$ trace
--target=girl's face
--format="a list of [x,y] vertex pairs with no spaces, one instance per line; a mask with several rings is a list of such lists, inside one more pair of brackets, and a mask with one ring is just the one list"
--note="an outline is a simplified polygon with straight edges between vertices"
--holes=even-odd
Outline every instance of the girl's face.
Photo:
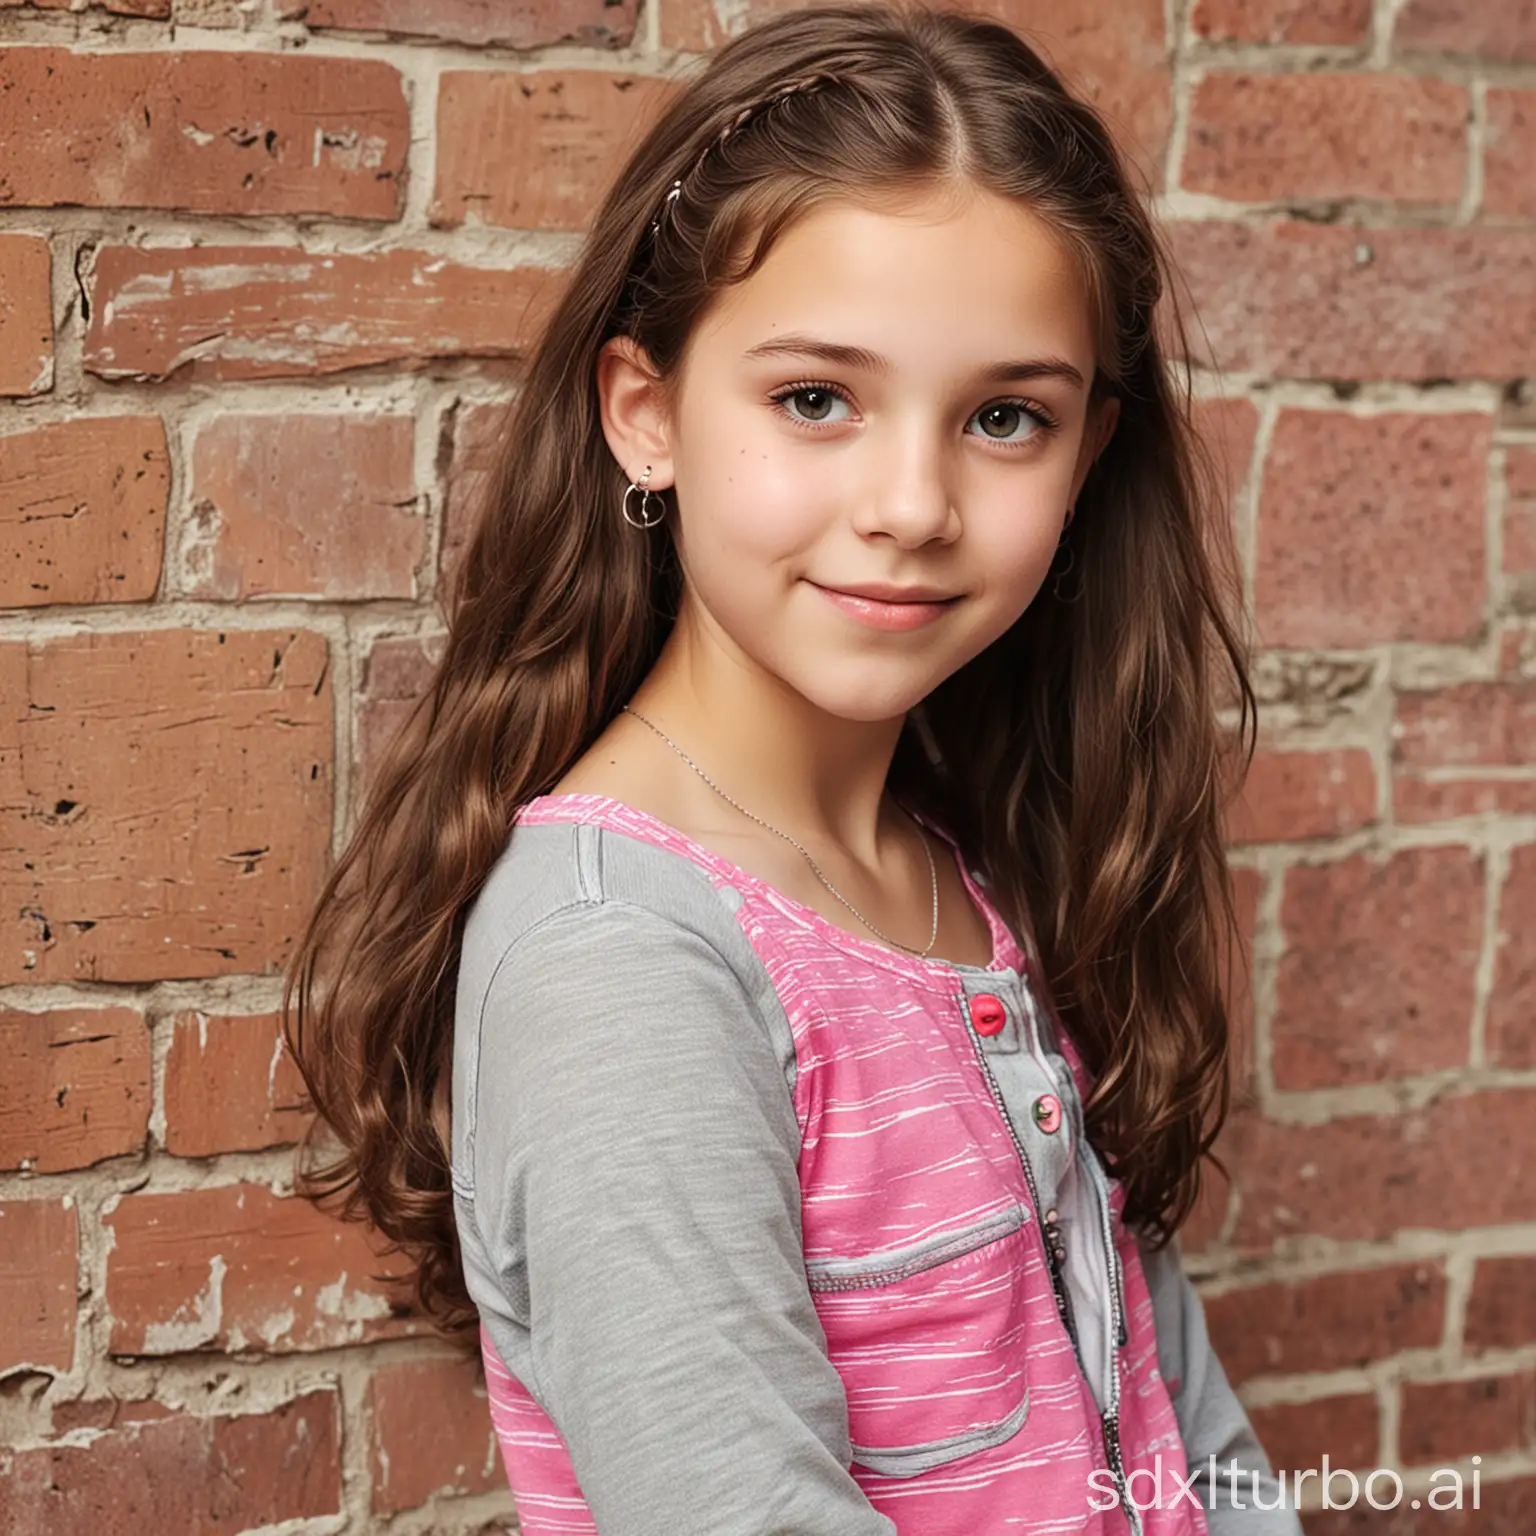
[[[1066,514],[1113,418],[1113,405],[1091,422],[1086,411],[1094,364],[1085,297],[1066,250],[1035,215],[993,194],[968,189],[882,211],[845,204],[825,205],[791,227],[751,278],[722,292],[689,341],[653,484],[675,484],[680,524],[674,528],[688,584],[680,624],[697,628],[741,662],[768,670],[820,708],[848,720],[897,718],[1017,621],[1051,568]],[[892,608],[838,593],[867,586],[944,602]]]

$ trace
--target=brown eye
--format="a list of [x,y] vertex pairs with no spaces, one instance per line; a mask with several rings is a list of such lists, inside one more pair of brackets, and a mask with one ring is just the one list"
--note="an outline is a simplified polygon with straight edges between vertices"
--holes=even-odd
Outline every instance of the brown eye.
[[990,436],[1007,438],[1018,427],[1022,413],[1020,407],[1008,404],[998,404],[984,408],[979,414],[979,418],[986,433]]
[[830,413],[835,397],[827,390],[816,388],[808,388],[796,392],[793,398],[800,404],[802,416],[810,420],[825,420]]

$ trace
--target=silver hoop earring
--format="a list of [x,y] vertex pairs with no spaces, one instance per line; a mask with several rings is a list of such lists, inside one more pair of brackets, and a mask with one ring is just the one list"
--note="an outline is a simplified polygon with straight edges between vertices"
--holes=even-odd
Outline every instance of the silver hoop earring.
[[[631,526],[642,528],[651,528],[663,520],[666,510],[666,503],[659,494],[648,489],[648,482],[653,469],[647,464],[638,483],[630,483],[624,492],[621,504],[622,515]],[[637,491],[641,496],[638,519],[631,515],[629,497]],[[654,516],[647,517],[648,506],[653,499],[658,505]]]

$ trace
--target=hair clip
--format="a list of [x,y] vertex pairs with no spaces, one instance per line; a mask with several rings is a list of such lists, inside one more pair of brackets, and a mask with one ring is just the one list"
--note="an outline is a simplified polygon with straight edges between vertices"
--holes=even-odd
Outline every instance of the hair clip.
[[744,108],[706,145],[686,171],[684,176],[673,181],[650,225],[651,236],[656,236],[668,211],[680,196],[684,180],[692,176],[710,155],[723,147],[731,136],[751,118],[767,112],[791,96],[809,92],[821,86],[837,83],[837,76],[818,72],[792,82],[765,100],[753,103]]
[[652,235],[658,232],[662,218],[666,215],[667,211],[680,195],[682,184],[681,178],[674,180],[650,226]]

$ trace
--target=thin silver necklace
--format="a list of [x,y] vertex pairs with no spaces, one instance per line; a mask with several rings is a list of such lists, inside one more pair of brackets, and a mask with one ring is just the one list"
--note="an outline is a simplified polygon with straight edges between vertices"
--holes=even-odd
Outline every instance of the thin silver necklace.
[[672,747],[715,792],[752,820],[783,838],[798,849],[822,884],[866,927],[884,942],[919,957],[930,955],[936,941],[938,922],[938,884],[935,863],[928,839],[921,826],[914,818],[929,865],[932,894],[932,930],[928,944],[920,951],[886,935],[859,912],[831,883],[822,872],[808,851],[794,838],[743,807],[714,783],[675,742],[644,716],[625,703],[621,708],[643,722]]

